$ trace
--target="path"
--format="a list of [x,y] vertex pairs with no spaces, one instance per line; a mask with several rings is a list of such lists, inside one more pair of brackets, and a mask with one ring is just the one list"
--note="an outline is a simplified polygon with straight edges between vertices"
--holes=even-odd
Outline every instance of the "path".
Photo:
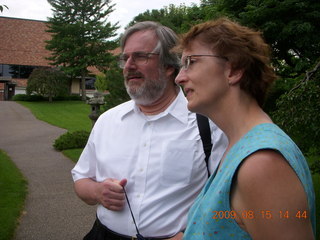
[[72,178],[70,172],[74,165],[72,161],[65,157],[62,153],[55,151],[52,145],[54,140],[67,130],[52,126],[35,118],[28,109],[14,102],[8,101],[0,101],[0,148],[6,152],[17,166],[28,181],[28,193],[24,213],[21,218],[21,222],[16,232],[15,240],[77,240],[82,239],[85,233],[89,231],[95,218],[95,207],[89,206],[80,201],[74,192]]

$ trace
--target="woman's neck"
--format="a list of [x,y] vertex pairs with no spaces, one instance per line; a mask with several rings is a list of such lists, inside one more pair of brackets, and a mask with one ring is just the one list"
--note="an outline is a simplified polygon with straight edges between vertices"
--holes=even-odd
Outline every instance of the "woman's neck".
[[221,109],[221,111],[213,112],[210,117],[217,125],[226,135],[228,139],[229,143],[228,150],[238,141],[249,131],[255,126],[264,123],[272,123],[272,120],[270,118],[252,98],[248,98],[237,102],[237,104],[228,104],[228,107],[219,108]]

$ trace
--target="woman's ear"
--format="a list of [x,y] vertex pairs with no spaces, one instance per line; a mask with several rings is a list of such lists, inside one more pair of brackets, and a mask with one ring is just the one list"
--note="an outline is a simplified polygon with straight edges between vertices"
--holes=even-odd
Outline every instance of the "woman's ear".
[[229,63],[228,66],[226,69],[226,76],[228,80],[229,84],[230,85],[234,85],[238,83],[241,79],[243,75],[244,70],[242,69],[233,69],[231,65]]

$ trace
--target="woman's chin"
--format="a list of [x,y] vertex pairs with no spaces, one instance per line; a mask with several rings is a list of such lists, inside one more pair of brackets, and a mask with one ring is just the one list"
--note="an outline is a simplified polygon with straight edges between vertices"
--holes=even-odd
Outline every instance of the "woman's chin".
[[187,108],[188,106],[189,111],[200,114],[206,116],[206,114],[204,110],[203,105],[202,107],[198,104],[199,105],[193,104],[189,102]]
[[197,105],[191,101],[189,101],[187,106],[189,110],[189,111],[194,112],[196,112],[197,114],[198,109]]

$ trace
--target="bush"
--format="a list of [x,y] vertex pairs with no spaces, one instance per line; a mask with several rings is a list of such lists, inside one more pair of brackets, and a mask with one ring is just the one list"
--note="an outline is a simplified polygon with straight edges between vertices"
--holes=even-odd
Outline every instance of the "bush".
[[31,95],[34,93],[47,97],[50,102],[53,100],[53,97],[64,96],[68,95],[69,85],[69,80],[66,74],[58,68],[46,67],[41,67],[39,68],[35,68],[32,72],[28,79],[26,91],[27,95]]
[[84,148],[88,140],[90,132],[82,130],[81,131],[77,131],[73,132],[72,133],[68,132],[62,135],[57,139],[55,141],[53,145],[54,148],[59,151],[65,150],[67,149]]
[[15,101],[27,101],[34,102],[39,101],[43,101],[46,99],[43,96],[39,95],[31,95],[21,94],[17,94],[15,95],[14,95],[12,99]]
[[[34,95],[21,94],[17,94],[13,96],[13,100],[16,101],[26,101],[31,102],[44,101],[48,101],[48,97],[40,96],[42,95],[38,95],[32,94]],[[66,96],[61,96],[53,97],[53,100],[56,101],[81,101],[81,96],[79,95],[70,95]]]
[[80,101],[82,100],[80,95],[69,95],[65,96],[61,96],[53,97],[53,100],[56,101]]

